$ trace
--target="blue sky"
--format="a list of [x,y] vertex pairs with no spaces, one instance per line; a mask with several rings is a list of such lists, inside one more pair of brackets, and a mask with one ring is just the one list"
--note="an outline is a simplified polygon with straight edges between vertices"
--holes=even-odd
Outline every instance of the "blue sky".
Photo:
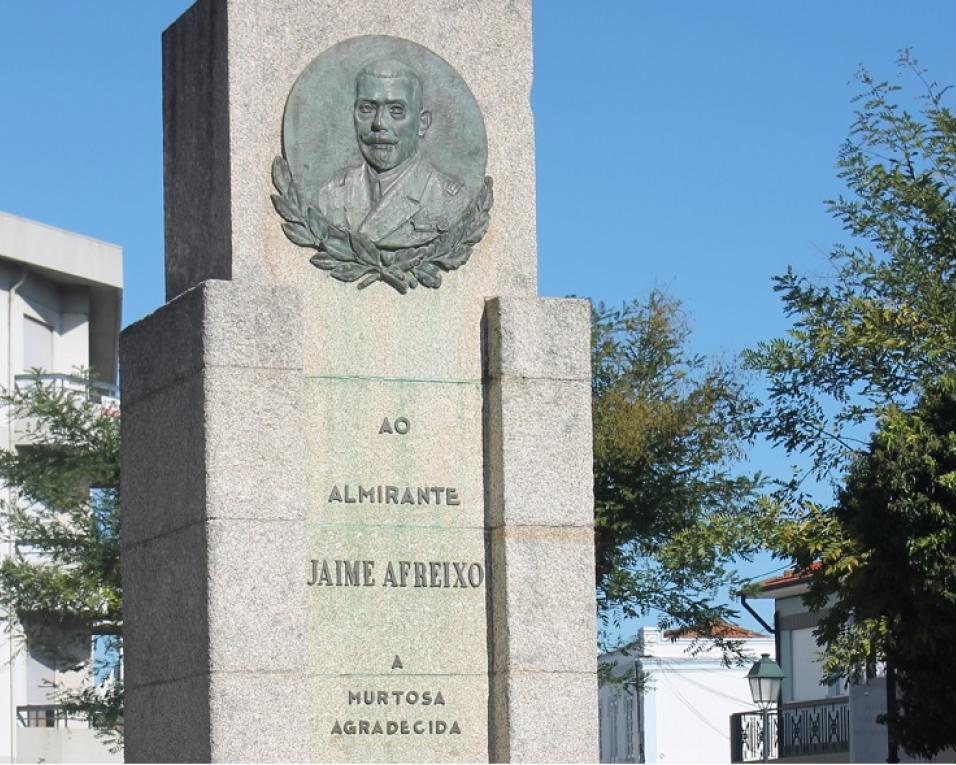
[[[863,63],[880,77],[894,77],[896,51],[909,46],[938,81],[956,84],[956,4],[945,0],[910,2],[871,0],[780,2],[584,2],[580,0],[537,0],[534,7],[535,79],[532,97],[537,135],[539,282],[541,295],[580,295],[615,304],[661,286],[683,301],[695,324],[694,350],[731,356],[746,346],[784,331],[787,325],[769,278],[792,265],[804,273],[826,274],[825,252],[842,236],[821,201],[840,192],[833,165],[852,118],[853,73]],[[164,301],[160,35],[191,0],[0,0],[0,209],[123,245],[126,274],[124,324],[144,316]],[[783,469],[788,460],[760,447],[753,462],[769,473]],[[759,575],[774,565],[761,562],[752,572]]]

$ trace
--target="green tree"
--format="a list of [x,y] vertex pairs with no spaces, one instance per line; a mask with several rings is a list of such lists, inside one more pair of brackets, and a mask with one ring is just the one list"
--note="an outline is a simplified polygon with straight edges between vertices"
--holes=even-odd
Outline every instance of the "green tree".
[[956,356],[956,119],[942,101],[945,91],[929,80],[906,51],[898,62],[916,77],[923,89],[921,110],[915,113],[896,102],[901,86],[876,80],[865,70],[857,75],[866,90],[854,100],[859,105],[849,138],[840,151],[837,166],[849,193],[828,202],[829,211],[841,222],[854,243],[836,246],[829,256],[832,278],[814,281],[791,270],[774,279],[774,289],[781,294],[786,313],[795,319],[788,336],[765,342],[747,354],[747,364],[768,374],[769,404],[760,417],[760,427],[776,444],[811,457],[811,471],[819,478],[842,479],[842,472],[866,443],[865,432],[889,403],[911,404],[924,385],[952,369]]
[[901,698],[885,718],[896,740],[911,753],[927,757],[956,744],[953,716],[956,705],[956,687],[948,680],[956,676],[956,655],[951,648],[956,640],[956,375],[949,375],[929,388],[911,412],[891,405],[883,415],[867,452],[855,459],[834,509],[819,513],[787,529],[789,544],[800,565],[821,564],[814,572],[808,604],[817,609],[829,608],[817,632],[828,647],[823,669],[828,678],[873,676],[879,661],[885,661],[894,673]]
[[756,498],[761,477],[736,472],[748,444],[749,421],[756,404],[733,366],[707,360],[688,351],[689,324],[679,302],[655,290],[645,302],[634,301],[614,310],[599,304],[594,311],[592,329],[592,403],[594,439],[596,570],[599,610],[604,623],[616,623],[620,618],[656,614],[662,627],[689,628],[732,651],[738,646],[724,635],[722,628],[739,614],[723,600],[747,581],[735,568],[740,559],[755,555],[773,522],[767,504]]
[[[774,443],[809,457],[808,475],[827,482],[840,494],[833,508],[813,503],[797,479],[786,484],[778,495],[791,519],[777,530],[776,547],[801,566],[818,565],[810,604],[819,608],[832,601],[838,606],[819,630],[828,678],[845,677],[855,680],[888,659],[901,683],[901,713],[889,715],[890,733],[912,753],[930,754],[956,742],[951,716],[952,696],[945,692],[940,651],[949,650],[956,614],[941,603],[930,623],[924,597],[938,597],[951,606],[956,597],[952,565],[953,504],[944,495],[950,480],[945,456],[954,423],[941,403],[948,390],[936,386],[956,369],[956,116],[943,101],[945,94],[904,50],[898,64],[919,86],[919,99],[910,99],[900,85],[874,79],[867,71],[860,71],[861,93],[851,133],[839,155],[838,168],[848,192],[828,204],[852,241],[831,251],[832,279],[816,282],[790,271],[774,280],[793,325],[787,337],[764,343],[746,355],[748,364],[769,376],[769,399],[757,422]],[[949,573],[935,569],[949,559]]]
[[116,747],[122,740],[122,681],[96,686],[92,678],[104,668],[91,665],[90,639],[94,635],[102,636],[101,661],[115,661],[119,654],[122,620],[119,542],[119,412],[97,402],[101,395],[88,376],[78,390],[39,380],[2,398],[12,420],[27,424],[27,432],[16,450],[0,452],[0,482],[6,487],[6,498],[0,501],[4,537],[15,541],[15,553],[0,564],[0,605],[31,650],[57,659],[60,669],[84,670],[90,681],[78,689],[51,688],[51,694],[66,711],[86,717]]

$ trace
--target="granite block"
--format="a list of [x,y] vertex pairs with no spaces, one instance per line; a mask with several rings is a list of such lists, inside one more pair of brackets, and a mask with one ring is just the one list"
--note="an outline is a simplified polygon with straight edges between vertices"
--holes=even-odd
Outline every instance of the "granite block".
[[163,133],[166,272],[166,296],[168,300],[209,278],[228,279],[232,276],[232,225],[228,72],[228,28],[226,0],[199,0],[165,31],[162,38],[163,79]]
[[209,698],[209,675],[203,674],[143,686],[126,684],[124,698],[125,762],[157,763],[162,762],[211,762]]
[[515,377],[591,381],[590,345],[591,309],[589,300],[575,299],[519,297],[497,297],[487,300],[484,320],[486,333],[486,362],[484,373],[487,378]]
[[306,670],[308,661],[306,596],[304,562],[307,556],[303,523],[284,521],[211,520],[206,527],[208,554],[208,660],[211,671],[280,672]]
[[205,433],[203,411],[203,384],[201,372],[197,370],[188,377],[176,381],[147,397],[131,403],[124,401],[121,422],[121,461],[122,542],[124,547],[167,533],[202,520],[206,512]]
[[599,758],[597,677],[594,673],[544,672],[515,671],[508,674],[506,693],[494,697],[492,715],[497,722],[492,727],[491,758],[492,762],[530,762],[549,763],[572,762],[597,762]]
[[494,626],[494,652],[493,667],[496,672],[508,671],[596,672],[596,629],[593,532],[586,527],[531,527],[519,526],[493,530],[491,535],[493,576],[492,589],[492,622]]
[[[446,383],[404,380],[323,379],[315,378],[307,380],[307,436],[309,460],[309,519],[325,523],[356,523],[408,526],[484,527],[484,494],[480,456],[482,448],[482,393],[480,383]],[[328,501],[334,487],[343,492],[348,484],[353,500],[359,486],[391,485],[410,488],[415,495],[420,487],[443,487],[439,497],[430,496],[430,504],[404,504],[356,503]],[[455,504],[448,504],[444,490],[455,489]],[[400,418],[407,422],[407,433],[394,432],[405,427]]]
[[208,672],[209,635],[207,616],[206,534],[203,524],[194,524],[181,530],[123,549],[124,640],[125,681],[127,687],[137,687]]
[[203,283],[204,314],[203,319],[204,365],[209,366],[233,366],[276,369],[301,370],[303,361],[303,333],[301,296],[299,290],[291,287],[264,286],[214,280]]
[[479,382],[481,378],[480,322],[484,298],[465,291],[467,266],[447,275],[439,291],[417,289],[403,296],[389,289],[392,295],[372,287],[361,291],[345,292],[347,286],[336,282],[307,264],[318,276],[305,272],[298,277],[303,282],[304,348],[304,367],[306,374],[343,379],[395,379],[444,382]]
[[[267,194],[271,164],[280,147],[279,132],[284,104],[292,84],[312,58],[335,43],[353,36],[382,34],[406,38],[429,48],[456,68],[471,89],[483,113],[489,146],[487,174],[493,176],[498,196],[488,232],[465,268],[448,276],[440,291],[462,285],[469,295],[483,302],[483,295],[535,294],[534,134],[529,99],[532,70],[531,41],[531,9],[529,0],[491,0],[479,3],[462,3],[457,0],[408,0],[391,9],[373,0],[302,2],[285,0],[265,4],[255,0],[220,0],[227,12],[227,59],[228,103],[197,104],[197,109],[228,109],[230,205],[232,212],[232,277],[238,281],[299,283],[300,275],[329,295],[347,295],[354,306],[364,303],[353,287],[336,283],[310,265],[302,250],[286,240]],[[403,297],[381,284],[362,292],[376,295],[375,303],[435,302],[423,289]],[[183,173],[184,193],[192,185],[194,194],[206,192],[207,183],[191,183],[190,173]],[[222,141],[216,151],[227,150]]]
[[315,715],[310,699],[308,678],[298,673],[277,673],[215,672],[210,676],[209,731],[211,762],[308,762],[313,760],[310,747],[315,728]]
[[[406,670],[394,670],[383,673],[349,677],[313,677],[313,707],[316,711],[314,759],[325,762],[488,762],[488,706],[484,702],[488,695],[488,678],[486,674],[466,675],[417,674]],[[344,732],[347,722],[357,728],[364,719],[371,731],[377,721],[384,733]],[[336,722],[344,730],[336,733]],[[424,704],[426,692],[430,703]]]
[[493,527],[505,524],[589,526],[593,524],[593,482],[590,383],[581,381],[512,378],[493,381],[487,385],[486,436],[488,443],[490,503],[488,509],[488,524]]
[[[329,561],[333,584],[304,587],[308,593],[310,667],[315,674],[360,676],[389,670],[397,654],[408,672],[444,674],[487,674],[488,658],[485,531],[481,529],[309,524],[308,554],[302,560],[302,582],[313,579],[309,560]],[[340,586],[334,561],[371,561],[371,584],[359,586]],[[416,580],[414,562],[426,564],[418,570],[424,578]],[[401,560],[411,563],[402,582]],[[388,579],[388,562],[392,563],[393,580]],[[457,572],[451,561],[461,565]],[[433,572],[431,562],[439,564]]]
[[237,366],[261,368],[298,369],[302,368],[302,318],[300,293],[296,288],[242,285],[226,281],[208,280],[182,293],[152,314],[131,325],[121,334],[120,355],[122,370],[121,383],[124,408],[157,391],[188,377],[203,366]]
[[298,370],[213,367],[204,372],[205,427],[206,435],[205,456],[207,513],[209,517],[302,520],[305,513],[305,443],[303,409],[303,378]]
[[202,338],[204,295],[203,287],[199,286],[180,295],[151,314],[123,330],[120,337],[120,387],[124,411],[144,397],[193,375],[202,365]]

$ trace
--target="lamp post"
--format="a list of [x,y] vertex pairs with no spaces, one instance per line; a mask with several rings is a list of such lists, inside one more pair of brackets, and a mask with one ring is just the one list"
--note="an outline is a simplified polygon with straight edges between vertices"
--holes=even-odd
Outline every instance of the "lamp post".
[[768,763],[769,755],[769,709],[778,699],[784,673],[776,662],[772,660],[768,654],[764,653],[759,660],[754,663],[747,675],[753,700],[763,711],[763,730],[762,734],[763,744],[763,761]]

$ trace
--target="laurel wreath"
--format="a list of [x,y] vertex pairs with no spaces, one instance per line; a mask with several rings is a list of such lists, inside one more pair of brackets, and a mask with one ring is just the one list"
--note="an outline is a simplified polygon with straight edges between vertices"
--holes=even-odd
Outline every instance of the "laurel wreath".
[[288,239],[298,246],[312,248],[318,252],[309,259],[312,264],[343,283],[359,281],[358,289],[363,289],[380,280],[403,294],[420,284],[434,290],[442,285],[442,273],[458,269],[469,260],[473,248],[482,238],[488,229],[493,198],[492,178],[485,177],[476,199],[457,222],[431,242],[418,247],[393,250],[379,249],[367,236],[334,226],[314,207],[304,202],[292,175],[288,162],[278,155],[272,165],[272,182],[279,193],[270,196],[276,211],[284,220],[282,227]]

